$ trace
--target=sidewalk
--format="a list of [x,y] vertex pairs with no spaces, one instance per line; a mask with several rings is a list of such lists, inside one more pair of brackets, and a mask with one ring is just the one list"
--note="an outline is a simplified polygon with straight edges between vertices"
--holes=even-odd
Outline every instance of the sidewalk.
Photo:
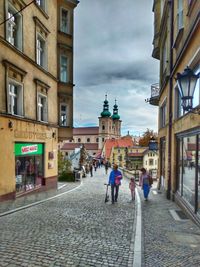
[[58,181],[58,185],[57,189],[47,190],[49,191],[37,192],[33,192],[29,194],[19,197],[14,200],[10,200],[6,201],[0,203],[0,216],[4,216],[2,215],[6,212],[13,211],[16,209],[19,209],[28,205],[34,205],[38,203],[36,202],[40,202],[52,197],[56,196],[65,192],[67,192],[75,188],[80,185],[80,182],[76,182],[60,183]]
[[174,218],[172,214],[176,215],[175,211],[180,209],[175,202],[167,200],[165,194],[157,192],[156,188],[152,188],[148,201],[144,201],[143,193],[139,188],[140,200],[141,198],[142,218],[142,252],[143,250],[142,266],[147,267],[195,267],[200,266],[200,256],[199,252],[200,244],[200,228],[189,219],[182,220],[177,216]]

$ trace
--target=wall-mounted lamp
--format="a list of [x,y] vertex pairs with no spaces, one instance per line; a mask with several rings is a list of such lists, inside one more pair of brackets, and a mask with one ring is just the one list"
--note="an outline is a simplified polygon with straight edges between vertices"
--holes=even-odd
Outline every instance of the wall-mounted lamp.
[[187,66],[183,73],[177,73],[177,81],[180,92],[181,93],[182,105],[184,111],[187,111],[198,114],[200,115],[200,107],[194,108],[193,107],[193,99],[196,83],[200,76],[200,73],[196,74],[188,67]]

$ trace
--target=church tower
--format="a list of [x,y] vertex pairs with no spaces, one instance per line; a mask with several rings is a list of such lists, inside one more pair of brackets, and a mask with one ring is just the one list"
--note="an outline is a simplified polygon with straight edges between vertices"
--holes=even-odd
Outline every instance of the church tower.
[[99,118],[99,149],[102,149],[104,142],[107,139],[116,138],[114,139],[120,138],[121,134],[121,122],[120,117],[118,114],[118,107],[115,100],[115,103],[113,111],[113,115],[111,117],[111,113],[109,110],[109,103],[107,99],[107,94],[105,97],[103,108],[103,112],[102,110],[101,115]]
[[115,100],[115,104],[113,108],[113,113],[112,118],[113,122],[113,126],[112,130],[113,134],[115,137],[117,139],[121,137],[121,124],[120,115],[118,113],[118,106],[116,102],[116,98]]

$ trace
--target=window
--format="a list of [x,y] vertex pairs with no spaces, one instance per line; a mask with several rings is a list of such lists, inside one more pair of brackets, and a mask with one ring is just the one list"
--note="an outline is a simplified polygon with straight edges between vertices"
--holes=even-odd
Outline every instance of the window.
[[98,143],[99,142],[99,138],[96,138],[96,142]]
[[22,16],[20,13],[16,14],[17,12],[17,11],[14,7],[9,4],[8,6],[7,15],[7,19],[9,19],[6,24],[6,38],[8,42],[20,50],[22,50]]
[[46,43],[44,39],[38,34],[37,37],[37,54],[36,52],[37,59],[36,57],[37,64],[43,67],[46,67]]
[[17,115],[22,116],[23,114],[23,89],[22,85],[12,82],[10,82],[8,86],[8,113],[12,114],[13,115]]
[[45,0],[36,0],[37,5],[42,9],[45,10],[46,9]]
[[179,118],[179,117],[183,116],[183,109],[181,105],[181,95],[178,87],[176,87],[175,90],[175,118]]
[[78,138],[78,142],[80,143],[81,142],[81,138]]
[[181,29],[183,28],[183,0],[178,0],[177,15],[177,32]]
[[90,138],[87,138],[87,142],[90,142]]
[[61,104],[60,107],[60,126],[67,126],[67,105],[65,104]]
[[153,159],[149,159],[149,166],[152,166],[154,164],[154,160]]
[[43,95],[39,94],[38,97],[38,120],[40,121],[47,122],[47,97]]
[[69,33],[69,11],[65,9],[61,8],[61,15],[60,28],[61,32],[68,33]]
[[104,142],[104,138],[102,138],[102,142]]
[[102,129],[103,130],[105,130],[105,126],[103,124]]
[[62,55],[61,54],[60,61],[60,78],[61,82],[67,82],[68,80],[68,72],[67,63],[68,61],[66,56]]
[[[200,105],[200,79],[198,78],[195,88],[194,93],[193,103],[193,107],[195,107],[199,105]],[[194,69],[194,73],[196,74],[200,73],[200,62],[197,67]]]
[[160,108],[160,128],[162,128],[166,126],[166,108],[167,110],[166,105],[166,101]]

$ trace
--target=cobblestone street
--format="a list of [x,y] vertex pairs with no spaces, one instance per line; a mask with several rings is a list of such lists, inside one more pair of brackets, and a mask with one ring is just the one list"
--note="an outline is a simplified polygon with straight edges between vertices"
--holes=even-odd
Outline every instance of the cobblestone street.
[[130,201],[130,197],[128,185],[128,181],[124,179],[120,189],[118,203],[112,205],[111,202],[104,204],[105,192],[104,183],[108,181],[103,168],[98,170],[93,177],[88,177],[83,179],[83,184],[78,189],[46,202],[11,214],[4,216],[0,218],[0,266],[4,266],[15,267],[15,266],[42,267],[93,266],[97,267],[100,266],[132,266],[133,258],[133,249],[134,203]]

